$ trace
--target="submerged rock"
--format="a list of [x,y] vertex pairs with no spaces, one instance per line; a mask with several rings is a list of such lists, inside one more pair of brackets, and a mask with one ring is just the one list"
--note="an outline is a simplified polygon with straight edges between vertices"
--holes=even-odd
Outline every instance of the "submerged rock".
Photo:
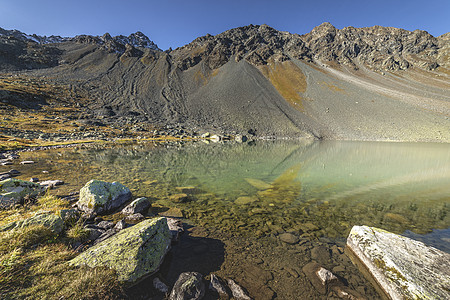
[[80,191],[80,199],[76,204],[79,209],[87,213],[95,213],[100,214],[109,212],[119,207],[123,204],[131,199],[132,195],[129,189],[120,183],[116,182],[111,183],[98,180],[90,180]]
[[305,265],[302,270],[308,278],[317,291],[322,294],[326,294],[330,285],[338,282],[337,277],[331,272],[313,261]]
[[205,287],[202,278],[202,274],[195,272],[185,272],[180,275],[175,283],[170,295],[169,300],[186,300],[190,299],[194,300],[197,299],[201,299],[204,295],[205,291]]
[[115,270],[118,276],[119,281],[131,284],[135,283],[144,277],[152,274],[158,270],[162,262],[165,255],[169,249],[171,240],[171,236],[165,218],[156,218],[146,220],[131,227],[122,230],[113,236],[90,248],[69,262],[71,265],[78,266],[84,265],[92,268],[100,266],[104,266]]
[[364,265],[386,294],[392,299],[450,299],[450,254],[446,253],[417,241],[392,233],[377,228],[365,226],[354,226],[349,235],[347,241],[347,245],[359,261]]
[[153,286],[154,288],[162,293],[166,294],[168,291],[169,290],[166,284],[165,284],[157,277],[156,276],[153,280]]
[[13,222],[6,225],[0,227],[0,232],[9,230],[13,230],[27,227],[40,225],[50,229],[50,230],[56,234],[59,234],[63,229],[64,225],[64,221],[58,216],[53,214],[49,214],[43,213],[44,214],[39,214],[24,220]]
[[30,197],[36,197],[43,192],[43,190],[40,185],[35,183],[18,179],[9,178],[0,182],[0,208],[7,208],[23,202],[25,198]]

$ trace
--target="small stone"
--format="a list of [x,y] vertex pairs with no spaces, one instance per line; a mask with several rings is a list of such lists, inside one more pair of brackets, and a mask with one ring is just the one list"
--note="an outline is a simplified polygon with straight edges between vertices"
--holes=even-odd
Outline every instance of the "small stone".
[[137,214],[133,214],[125,217],[126,222],[127,221],[134,222],[140,221],[146,218],[140,213],[135,213]]
[[176,187],[177,190],[181,193],[191,195],[196,194],[200,192],[198,188],[193,186],[187,186],[185,187]]
[[251,299],[246,293],[241,286],[238,285],[234,280],[230,279],[228,279],[227,281],[230,289],[234,298],[238,300],[249,300]]
[[224,295],[228,296],[228,294],[224,285],[219,278],[219,277],[214,274],[211,274],[209,289],[219,294],[220,295]]
[[123,209],[122,209],[121,213],[125,215],[130,215],[138,213],[142,213],[146,211],[151,205],[149,200],[144,197],[140,197],[142,198],[138,198],[133,201]]
[[179,300],[190,299],[195,300],[203,298],[205,292],[205,288],[201,274],[197,272],[185,272],[180,275],[175,283],[173,288],[170,294],[169,300]]
[[209,137],[209,140],[212,142],[216,143],[220,141],[221,141],[221,137],[218,135],[213,135]]
[[155,277],[153,280],[153,286],[154,288],[162,293],[166,294],[168,291],[168,286],[161,281],[158,277]]
[[103,230],[97,229],[85,227],[85,229],[89,231],[89,235],[88,239],[91,241],[94,241],[100,237],[104,232]]
[[98,227],[106,230],[110,229],[114,227],[114,223],[110,221],[102,221],[98,223],[97,226]]
[[31,177],[29,181],[31,182],[35,182],[33,183],[38,182],[39,182],[39,178],[33,177],[32,178]]
[[164,212],[159,213],[159,215],[166,217],[181,218],[183,218],[184,217],[183,212],[181,209],[177,208],[170,208],[170,209]]
[[27,164],[33,164],[36,162],[32,161],[23,161],[21,162],[19,163],[24,165]]
[[238,197],[234,202],[235,204],[240,205],[244,205],[255,202],[256,200],[256,198],[255,197],[241,196],[242,197]]
[[15,169],[11,169],[8,173],[12,176],[16,176],[21,174],[21,172]]
[[183,225],[181,221],[182,220],[171,218],[166,218],[169,229],[172,235],[172,241],[174,242],[178,241],[179,237],[179,236],[183,231],[184,233]]
[[127,225],[124,219],[123,219],[119,221],[118,221],[114,227],[114,229],[118,231],[126,228],[127,226]]
[[317,271],[317,275],[321,281],[323,285],[325,285],[332,281],[337,279],[337,278],[333,273],[326,269],[322,267]]
[[279,235],[280,240],[288,244],[295,244],[299,242],[299,238],[295,235],[291,233],[283,233]]
[[50,188],[53,188],[57,186],[65,184],[64,183],[64,181],[60,180],[46,180],[48,181],[43,181],[39,183],[42,186],[46,186]]
[[181,203],[189,202],[191,199],[188,195],[184,193],[179,193],[181,194],[177,194],[170,196],[170,200],[174,202]]

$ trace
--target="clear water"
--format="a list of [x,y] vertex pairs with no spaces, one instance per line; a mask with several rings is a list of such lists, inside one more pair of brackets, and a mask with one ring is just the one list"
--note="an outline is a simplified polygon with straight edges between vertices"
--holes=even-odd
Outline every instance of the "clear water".
[[[275,279],[266,283],[281,299],[297,292],[283,285],[302,284],[288,282],[285,270],[280,264],[301,264],[318,257],[310,256],[314,247],[325,245],[330,250],[331,258],[321,263],[331,268],[343,265],[347,273],[339,274],[345,279],[351,267],[348,262],[341,261],[333,247],[345,247],[345,239],[353,225],[374,226],[415,238],[448,252],[450,239],[450,146],[446,144],[355,142],[324,141],[320,142],[258,142],[251,144],[206,144],[202,143],[161,145],[141,144],[67,149],[22,153],[20,159],[37,161],[34,165],[15,166],[22,172],[21,178],[62,179],[67,183],[54,192],[61,194],[76,191],[92,178],[120,182],[131,188],[135,196],[146,196],[153,199],[153,214],[175,207],[182,212],[187,221],[196,226],[212,230],[214,238],[223,241],[228,252],[232,253],[238,248],[232,239],[239,238],[252,242],[241,254],[231,255],[212,270],[239,278],[238,267],[230,267],[243,256],[247,260],[265,258],[264,269],[271,271]],[[284,232],[292,233],[307,243],[297,247],[281,243],[277,237]],[[347,280],[349,285],[370,298],[377,298],[376,293],[363,287],[367,284],[354,278]],[[180,187],[196,187],[188,191],[192,201],[184,203],[173,202],[173,195],[187,190]],[[278,251],[286,258],[272,261],[271,254]],[[254,251],[258,251],[259,257],[255,258]],[[246,283],[250,286],[262,283]]]

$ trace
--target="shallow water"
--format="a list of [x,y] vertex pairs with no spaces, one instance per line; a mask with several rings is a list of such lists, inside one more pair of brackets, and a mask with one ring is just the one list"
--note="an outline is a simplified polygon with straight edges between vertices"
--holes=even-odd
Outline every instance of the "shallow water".
[[[183,215],[189,223],[205,230],[194,230],[191,235],[205,245],[204,249],[192,249],[190,242],[180,243],[180,249],[185,245],[188,251],[200,252],[199,262],[205,258],[209,248],[216,249],[215,253],[223,258],[196,267],[206,273],[214,272],[240,280],[250,292],[267,294],[262,287],[270,288],[278,298],[287,298],[296,295],[300,286],[303,291],[313,289],[301,272],[301,266],[312,259],[331,269],[352,288],[369,298],[378,298],[377,294],[351,264],[342,252],[346,237],[353,225],[370,225],[413,237],[448,252],[450,237],[450,147],[445,144],[354,142],[258,142],[250,144],[206,144],[202,143],[161,145],[146,144],[64,149],[22,153],[21,160],[34,160],[37,164],[14,166],[22,172],[21,178],[60,179],[67,183],[53,192],[63,195],[77,190],[92,178],[110,181],[119,181],[132,189],[134,196],[147,196],[153,199],[152,213],[156,214],[170,208]],[[176,273],[183,268],[173,266],[181,263],[177,257],[161,269],[168,283],[176,280]],[[293,245],[280,242],[280,234],[289,232],[301,240]],[[185,203],[174,202],[171,195],[187,192],[192,201]],[[249,280],[245,275],[248,265],[257,266],[256,276]],[[326,248],[325,255],[318,255],[315,249]],[[188,265],[196,261],[192,257],[183,261]],[[312,298],[326,297],[310,291]]]

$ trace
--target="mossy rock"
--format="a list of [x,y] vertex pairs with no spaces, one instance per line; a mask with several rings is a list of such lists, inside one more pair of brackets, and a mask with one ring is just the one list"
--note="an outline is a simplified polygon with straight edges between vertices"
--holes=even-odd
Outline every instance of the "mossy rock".
[[98,180],[90,180],[85,186],[81,188],[79,200],[77,204],[78,209],[87,213],[94,213],[99,214],[111,212],[123,204],[131,199],[132,195],[131,190],[120,183],[116,182],[111,183]]
[[39,214],[24,220],[16,221],[0,227],[0,232],[19,229],[34,226],[40,225],[50,229],[53,233],[58,234],[62,231],[64,227],[64,223],[62,219],[58,216],[53,214]]
[[104,266],[115,270],[118,276],[119,281],[129,284],[136,283],[141,279],[156,272],[161,264],[165,255],[169,249],[171,241],[171,235],[165,218],[157,218],[149,219],[121,231],[115,235],[92,247],[70,261],[70,265],[79,266],[87,266],[92,268]]
[[38,184],[18,179],[10,178],[0,182],[0,208],[5,209],[20,203],[26,198],[29,197],[34,198],[41,194],[45,190]]

